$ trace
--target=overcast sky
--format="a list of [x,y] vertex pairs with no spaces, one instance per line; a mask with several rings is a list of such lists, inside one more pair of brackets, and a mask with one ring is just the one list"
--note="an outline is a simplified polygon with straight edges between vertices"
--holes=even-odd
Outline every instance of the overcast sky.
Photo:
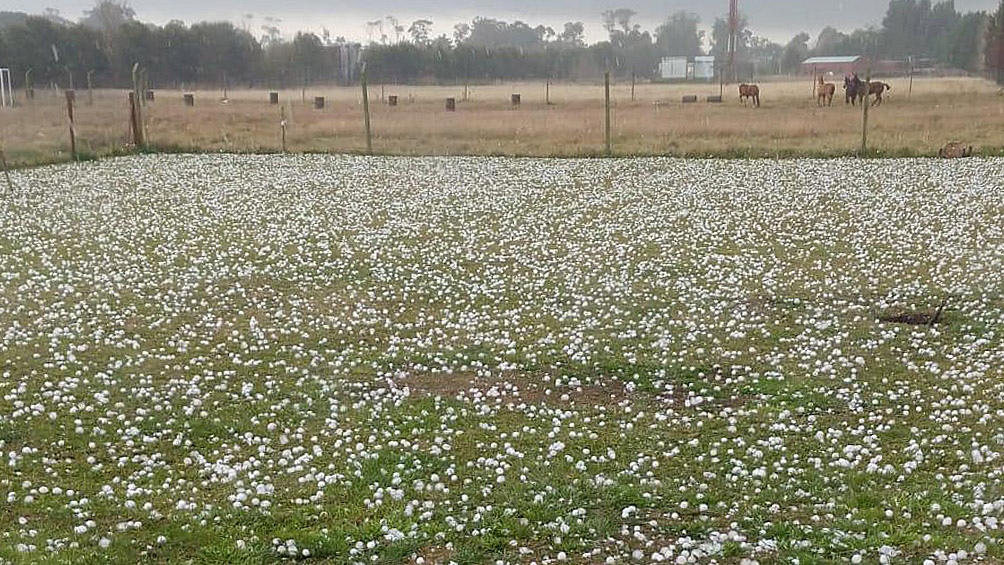
[[[685,10],[699,14],[705,27],[729,9],[726,0],[707,1],[687,0],[415,0],[405,3],[395,0],[213,0],[132,0],[128,3],[135,9],[139,20],[162,24],[175,18],[190,23],[203,20],[226,20],[248,28],[257,35],[266,17],[282,19],[280,26],[287,35],[298,30],[319,32],[325,27],[334,35],[360,41],[367,40],[366,22],[393,15],[405,25],[419,18],[432,19],[434,35],[449,34],[455,23],[482,16],[512,21],[519,19],[532,25],[545,24],[559,30],[564,21],[581,21],[586,25],[588,41],[601,40],[605,34],[600,23],[600,14],[605,10],[627,7],[638,12],[637,23],[650,30],[674,11]],[[831,25],[844,30],[879,24],[888,4],[886,0],[740,0],[740,10],[749,17],[751,30],[782,44],[800,31],[807,31],[814,37],[822,27]],[[56,8],[63,17],[74,20],[94,4],[94,0],[4,0],[2,9],[41,13],[43,7]],[[996,9],[997,0],[956,0],[957,9],[963,11]]]

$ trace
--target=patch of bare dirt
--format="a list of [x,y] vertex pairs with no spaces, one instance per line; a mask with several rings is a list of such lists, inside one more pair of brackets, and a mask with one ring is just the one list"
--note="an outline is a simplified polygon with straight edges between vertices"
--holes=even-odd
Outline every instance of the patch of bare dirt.
[[580,406],[615,406],[626,400],[637,402],[642,395],[628,392],[622,383],[610,381],[577,385],[556,384],[544,380],[543,375],[536,376],[519,373],[504,373],[482,376],[469,372],[463,373],[441,374],[422,373],[411,375],[397,382],[397,386],[410,388],[411,393],[430,397],[467,398],[473,397],[486,398],[501,404],[575,405]]

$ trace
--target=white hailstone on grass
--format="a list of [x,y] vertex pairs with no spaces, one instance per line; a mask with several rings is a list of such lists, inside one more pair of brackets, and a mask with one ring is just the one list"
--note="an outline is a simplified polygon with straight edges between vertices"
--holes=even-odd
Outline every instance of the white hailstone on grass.
[[[840,161],[722,162],[647,160],[621,162],[614,177],[594,163],[539,161],[303,158],[189,156],[127,159],[78,167],[21,172],[37,190],[38,230],[24,229],[16,207],[0,208],[0,238],[15,242],[0,267],[17,303],[52,314],[60,327],[16,326],[0,337],[3,346],[43,344],[35,359],[48,372],[79,373],[59,380],[3,374],[0,393],[16,423],[58,414],[67,426],[28,451],[0,445],[8,465],[24,473],[92,471],[126,500],[157,499],[207,513],[188,525],[233,523],[221,508],[243,491],[259,500],[232,513],[321,504],[328,489],[380,484],[382,505],[398,500],[384,478],[361,473],[388,447],[398,453],[434,452],[468,475],[450,482],[487,507],[509,491],[475,482],[476,477],[518,477],[540,505],[559,498],[557,464],[600,491],[622,482],[649,497],[697,480],[729,482],[731,494],[711,511],[688,494],[701,516],[769,512],[775,524],[808,510],[819,524],[849,513],[843,468],[871,474],[877,487],[912,493],[911,475],[953,455],[963,463],[937,477],[952,499],[986,518],[967,519],[975,530],[995,531],[1000,508],[982,509],[967,485],[996,484],[994,438],[959,439],[991,424],[1001,399],[992,395],[1002,361],[999,336],[976,329],[917,331],[870,319],[875,311],[928,307],[930,287],[953,292],[953,313],[976,328],[1000,326],[1000,310],[989,294],[970,290],[996,285],[1004,268],[990,229],[1001,205],[994,163],[868,162],[850,174]],[[488,448],[525,462],[501,473],[446,447],[455,435],[518,441],[498,423],[504,409],[521,419],[519,446]],[[407,413],[427,396],[410,375],[464,375],[469,372],[485,382],[460,382],[459,408],[432,401],[418,418]],[[474,509],[432,480],[418,492],[444,496],[442,515],[458,516],[453,525],[414,504],[432,531],[472,531]],[[567,374],[595,374],[613,358],[661,365],[651,400],[634,374],[575,379]],[[638,395],[658,406],[654,416],[634,401],[584,409],[590,387]],[[675,464],[658,467],[648,454],[620,467],[608,448],[637,442]],[[816,509],[757,504],[767,498],[812,499],[817,479],[835,494]],[[68,435],[87,436],[89,462],[60,463]],[[544,384],[514,387],[491,366],[534,375],[543,366]],[[114,350],[100,372],[82,367],[82,340],[93,351]],[[901,361],[905,377],[877,375],[867,358]],[[77,519],[115,520],[104,508],[68,504]],[[1,484],[14,507],[46,495]],[[941,510],[915,516],[890,508],[901,522],[939,524]],[[592,453],[562,451],[540,459],[556,441],[574,445],[584,437]],[[916,256],[937,240],[933,272]],[[668,441],[667,430],[698,436],[697,444]],[[232,434],[229,427],[268,430],[268,438]],[[409,495],[412,460],[396,468]],[[179,449],[169,457],[147,451],[160,441]],[[159,532],[162,515],[144,504],[150,527]],[[897,437],[915,437],[899,465]],[[706,362],[720,366],[691,383],[689,378]],[[779,367],[778,374],[754,375],[750,366]],[[347,284],[332,295],[332,272]],[[477,354],[444,344],[475,343]],[[821,556],[834,551],[835,541],[814,548]],[[701,552],[703,561],[714,555],[713,539]],[[770,550],[782,561],[796,548]],[[476,428],[441,429],[463,420]],[[264,483],[277,485],[270,494],[255,492]],[[663,472],[683,466],[689,478]],[[258,279],[291,281],[277,288]],[[162,342],[144,335],[170,331]],[[911,417],[933,425],[911,428]]]

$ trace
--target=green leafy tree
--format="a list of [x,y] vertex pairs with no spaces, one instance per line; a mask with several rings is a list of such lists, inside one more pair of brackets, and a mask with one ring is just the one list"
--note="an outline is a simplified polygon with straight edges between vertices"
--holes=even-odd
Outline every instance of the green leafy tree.
[[826,26],[818,35],[813,53],[816,56],[836,56],[853,54],[844,52],[847,48],[849,39],[848,35],[830,26]]
[[998,84],[1004,84],[1004,0],[1002,1],[995,13],[990,18],[988,24],[985,38],[984,61],[987,72],[996,80]]
[[810,50],[808,44],[810,37],[808,33],[802,32],[791,39],[783,49],[781,61],[781,71],[787,73],[795,73],[799,71],[802,62],[809,57]]
[[563,44],[574,47],[585,47],[584,32],[584,24],[579,21],[575,22],[566,22],[563,27],[563,30],[559,37],[559,39]]
[[699,30],[700,19],[696,14],[681,11],[673,14],[661,25],[656,29],[656,44],[664,55],[680,57],[692,57],[702,55],[703,51],[702,47],[704,35],[703,31]]
[[963,15],[945,38],[943,50],[939,58],[952,67],[975,73],[982,71],[982,55],[981,50],[989,21],[989,15],[985,12],[974,12]]
[[126,3],[115,2],[114,0],[100,0],[91,9],[86,11],[80,23],[84,26],[104,34],[112,35],[116,33],[122,25],[135,20],[136,12]]
[[252,84],[261,68],[262,52],[260,44],[249,32],[238,29],[230,22],[202,22],[190,26],[191,39],[196,46],[196,81],[206,84]]
[[619,8],[612,10],[604,11],[601,15],[603,26],[611,36],[612,40],[614,34],[619,31],[625,34],[630,32],[633,28],[631,21],[637,13],[633,10],[628,8]]
[[420,19],[413,22],[407,31],[411,36],[414,43],[418,45],[429,45],[431,42],[431,37],[433,21],[426,19]]
[[316,82],[322,82],[329,77],[330,69],[325,67],[325,50],[322,40],[316,34],[299,32],[294,38],[292,45],[292,64],[294,75],[302,79],[302,84],[307,85]]

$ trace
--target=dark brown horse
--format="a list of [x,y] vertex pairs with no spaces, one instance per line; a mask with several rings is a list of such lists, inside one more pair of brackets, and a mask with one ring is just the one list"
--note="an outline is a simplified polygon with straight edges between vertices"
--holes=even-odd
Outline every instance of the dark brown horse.
[[845,104],[856,105],[857,102],[863,102],[865,95],[866,83],[859,78],[856,73],[852,76],[845,76],[844,84],[845,94]]
[[835,85],[832,83],[825,83],[823,76],[818,76],[817,95],[817,105],[821,106],[825,104],[828,106],[832,106],[832,101],[835,94]]
[[868,82],[862,81],[856,74],[851,77],[845,77],[844,90],[845,88],[845,102],[854,105],[858,102],[864,103],[867,96],[876,96],[872,106],[880,106],[883,100],[882,96],[885,91],[891,90],[891,86],[886,83],[878,81],[872,81]]
[[872,95],[876,97],[872,105],[875,106],[881,105],[883,100],[882,96],[885,91],[891,90],[891,86],[889,84],[882,82],[869,82],[871,83],[866,83],[868,92],[864,96],[868,96]]
[[760,107],[760,91],[758,85],[752,84],[741,84],[739,87],[740,100],[745,107],[746,103],[746,99],[749,98],[752,106],[755,107]]

